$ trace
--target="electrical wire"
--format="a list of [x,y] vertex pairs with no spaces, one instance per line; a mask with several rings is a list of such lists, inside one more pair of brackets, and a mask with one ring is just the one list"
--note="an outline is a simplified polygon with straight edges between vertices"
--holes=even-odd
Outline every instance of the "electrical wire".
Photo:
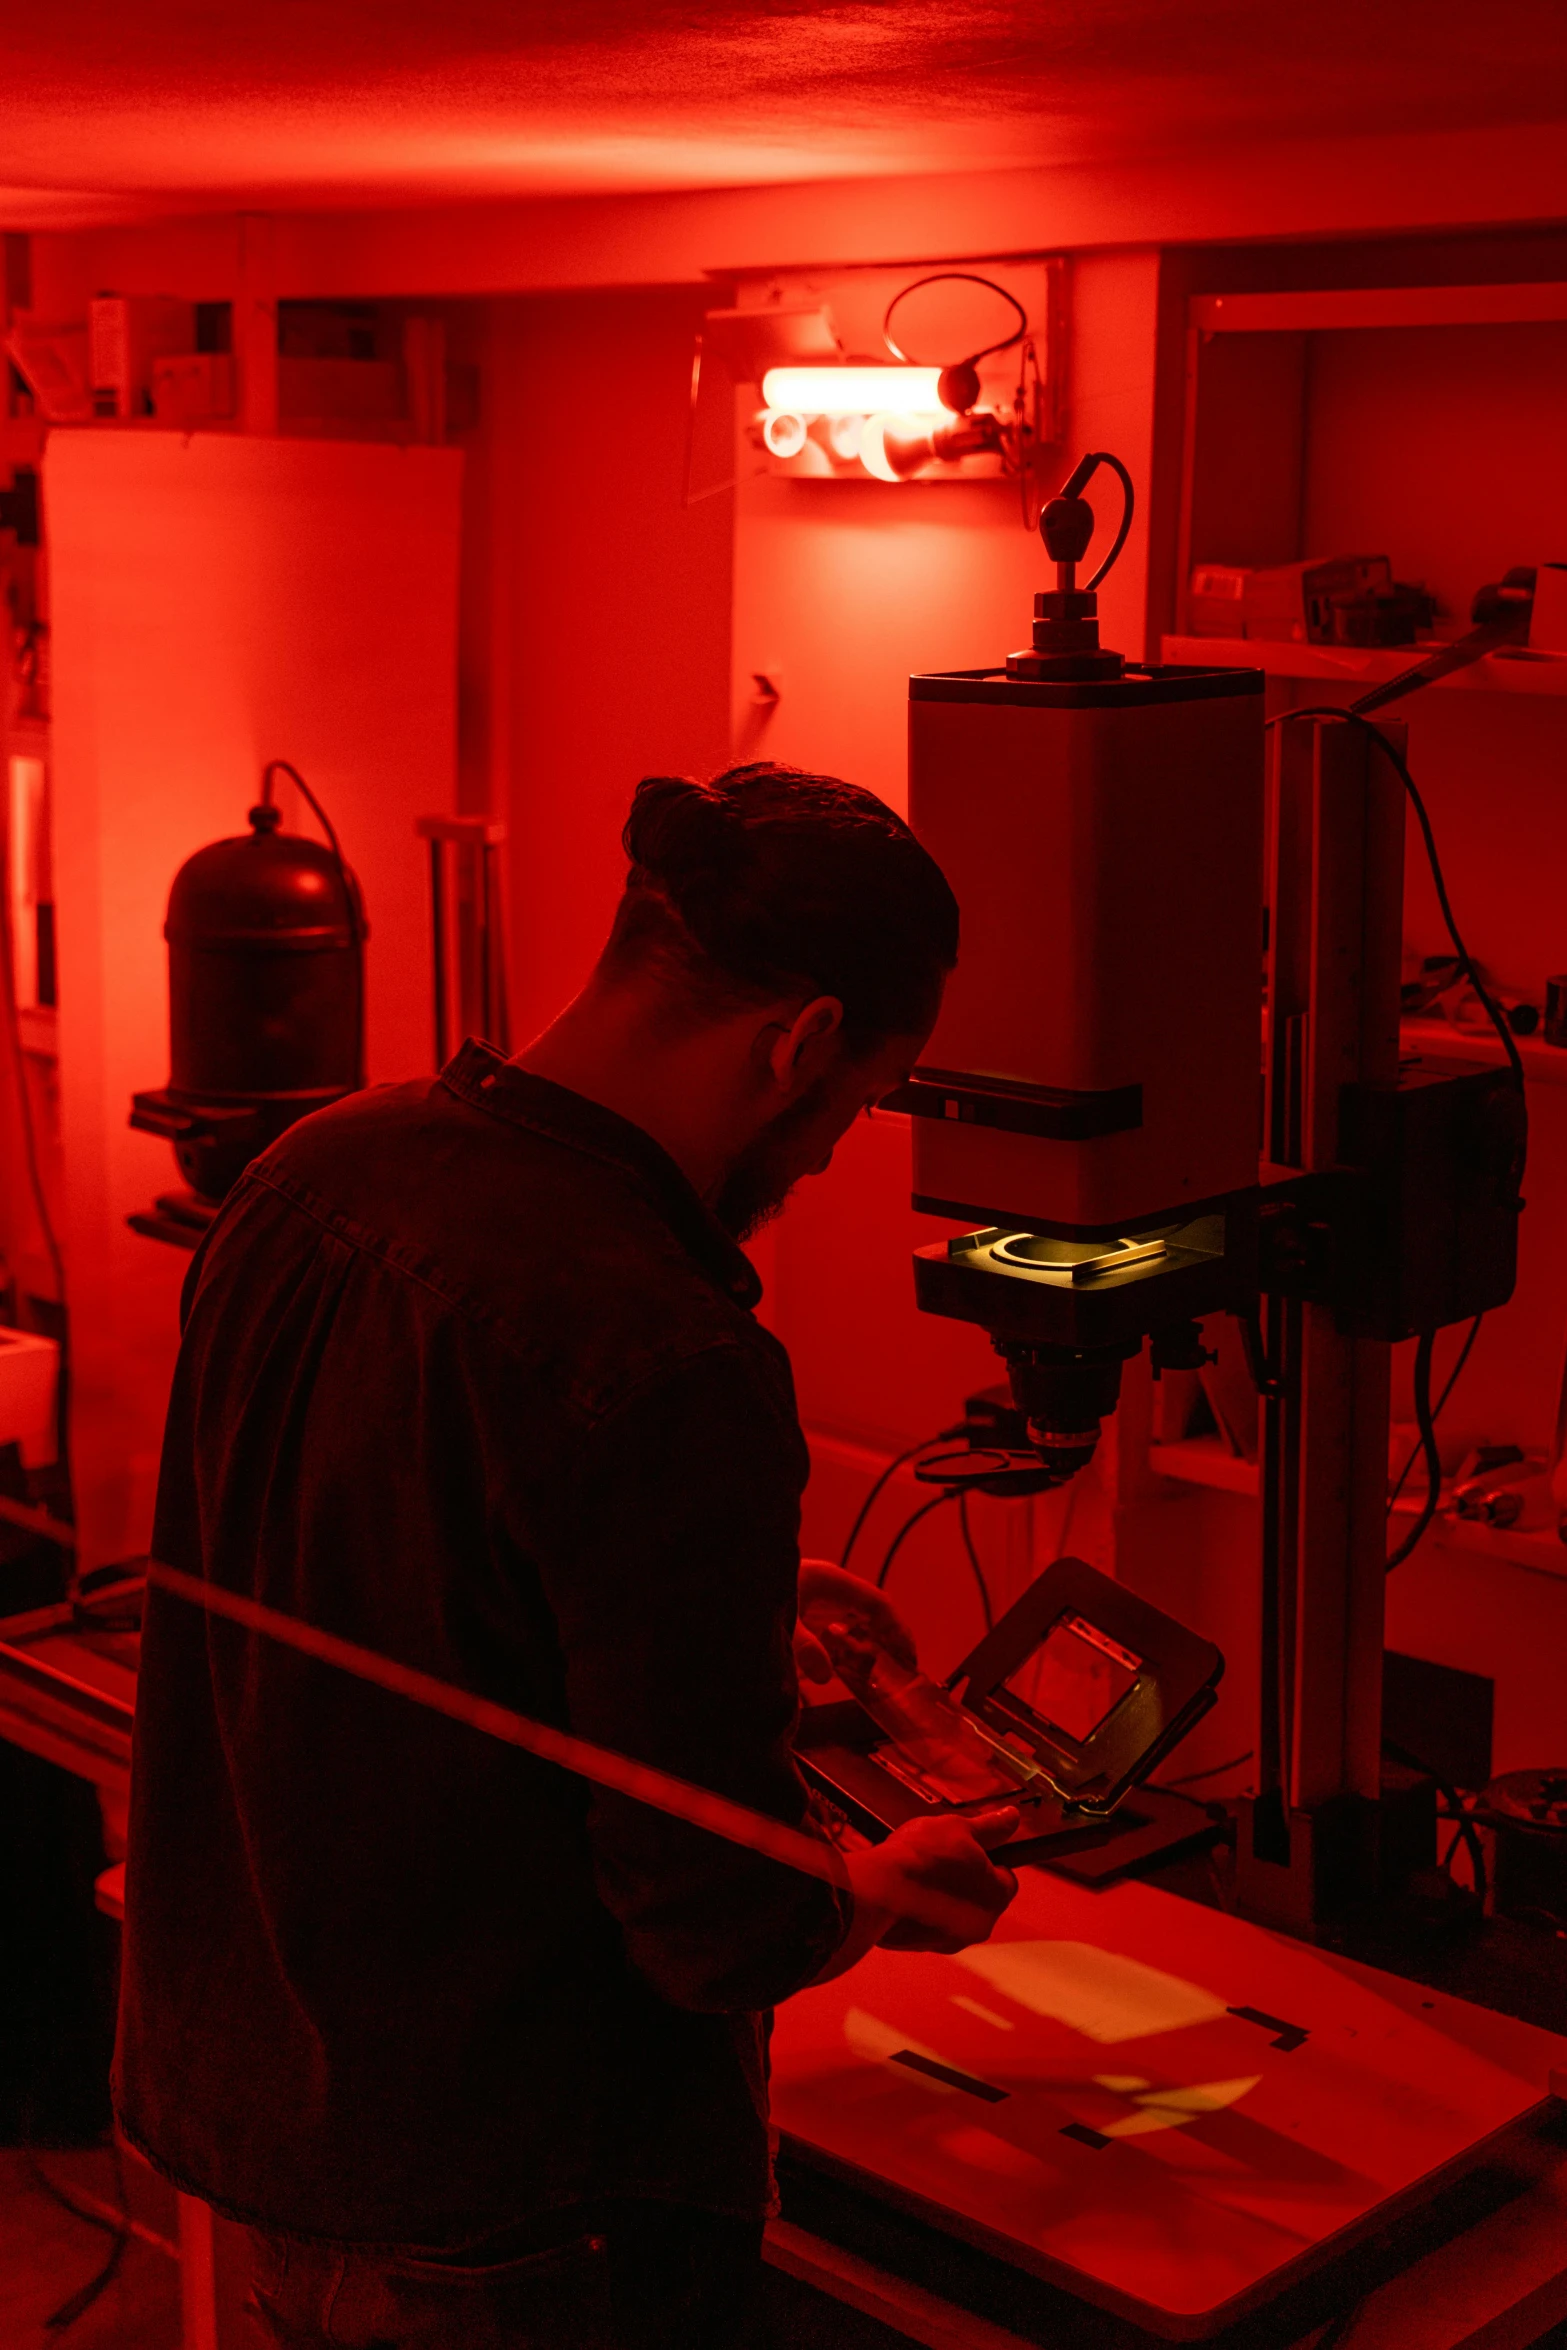
[[48,2176],[30,2148],[25,2154],[25,2165],[31,2184],[79,2222],[112,2237],[109,2251],[97,2272],[43,2321],[48,2334],[62,2333],[75,2324],[112,2284],[127,2251],[131,2238],[126,2190],[118,2144],[111,2135],[110,2142],[121,2214],[119,2220],[83,2206]]
[[[1474,990],[1500,1041],[1522,1104],[1526,1096],[1525,1072],[1517,1041],[1501,1009],[1482,980],[1454,915],[1429,814],[1406,761],[1372,719],[1355,706],[1312,705],[1282,713],[1266,723],[1271,728],[1298,717],[1334,721],[1357,727],[1383,754],[1399,779],[1418,824],[1439,909],[1460,970]],[[1433,1334],[1423,1334],[1417,1347],[1414,1380],[1414,1400],[1419,1439],[1417,1451],[1424,1454],[1427,1466],[1427,1495],[1414,1525],[1385,1562],[1389,1572],[1407,1560],[1433,1521],[1439,1503],[1441,1474],[1430,1391]],[[1521,1182],[1525,1141],[1521,1138],[1517,1176]]]
[[965,1550],[978,1590],[987,1634],[994,1628],[993,1610],[987,1583],[974,1540],[969,1515],[969,1491],[965,1488],[959,1488],[959,1523]]
[[935,283],[948,282],[973,283],[997,294],[1017,315],[1020,324],[1011,335],[980,350],[965,354],[962,360],[946,364],[972,366],[982,359],[1013,347],[1022,341],[1029,331],[1028,316],[1023,304],[1005,288],[989,278],[968,271],[941,271],[922,277],[899,291],[888,305],[884,315],[882,329],[883,339],[894,358],[905,364],[918,365],[895,341],[890,331],[891,321],[896,309],[913,293]]
[[1096,590],[1119,558],[1129,533],[1135,510],[1135,491],[1131,476],[1123,462],[1111,452],[1099,451],[1085,454],[1057,496],[1065,501],[1079,498],[1100,465],[1108,465],[1119,479],[1123,496],[1123,508],[1117,533],[1108,553],[1093,574],[1084,584],[1084,593]]
[[363,948],[368,931],[359,895],[335,829],[325,809],[299,771],[288,760],[276,759],[267,762],[262,774],[261,805],[271,808],[274,804],[275,775],[285,774],[303,796],[326,836],[339,873],[351,943],[355,950],[356,980],[355,1055],[355,1083],[362,1086],[365,1080],[365,990]]
[[[1431,1412],[1433,1425],[1441,1415],[1465,1366],[1484,1318],[1482,1313],[1475,1316],[1441,1392]],[[1391,1514],[1412,1468],[1424,1449],[1418,1439],[1407,1456],[1391,1490],[1387,1507]]]
[[922,1520],[934,1511],[961,1498],[961,1489],[947,1489],[917,1507],[898,1529],[887,1549],[875,1579],[877,1589],[884,1588],[897,1555],[909,1535]]
[[887,1463],[875,1480],[860,1507],[840,1555],[839,1564],[846,1569],[857,1541],[876,1502],[896,1472],[934,1444],[953,1440],[966,1433],[966,1423],[961,1422],[923,1438]]
[[1434,1520],[1440,1499],[1441,1469],[1430,1390],[1434,1333],[1425,1333],[1418,1339],[1413,1376],[1414,1405],[1419,1436],[1419,1450],[1424,1452],[1427,1470],[1427,1491],[1422,1507],[1408,1533],[1385,1560],[1385,1571],[1390,1573],[1408,1559]]
[[1416,817],[1442,919],[1462,973],[1474,989],[1499,1038],[1521,1095],[1525,1088],[1525,1072],[1516,1039],[1501,1010],[1483,982],[1454,917],[1428,811],[1405,760],[1374,721],[1352,706],[1316,705],[1287,711],[1266,722],[1270,730],[1289,719],[1312,718],[1332,720],[1358,727],[1377,746],[1397,774]]
[[1249,1749],[1238,1755],[1218,1764],[1174,1778],[1150,1783],[1167,1791],[1178,1792],[1202,1781],[1216,1777],[1252,1759],[1253,1750]]
[[1458,1838],[1464,1842],[1469,1854],[1476,1896],[1483,1903],[1488,1891],[1488,1872],[1475,1821],[1464,1804],[1455,1784],[1423,1759],[1395,1741],[1383,1738],[1381,1751],[1391,1760],[1429,1780],[1448,1807],[1446,1815],[1457,1824]]

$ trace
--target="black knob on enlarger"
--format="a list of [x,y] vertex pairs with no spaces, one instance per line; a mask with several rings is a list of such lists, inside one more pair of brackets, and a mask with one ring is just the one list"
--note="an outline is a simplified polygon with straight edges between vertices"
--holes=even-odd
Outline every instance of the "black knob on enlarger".
[[1095,525],[1094,511],[1084,499],[1077,497],[1059,497],[1048,502],[1041,513],[1040,532],[1048,554],[1057,563],[1076,563],[1082,560],[1092,537]]

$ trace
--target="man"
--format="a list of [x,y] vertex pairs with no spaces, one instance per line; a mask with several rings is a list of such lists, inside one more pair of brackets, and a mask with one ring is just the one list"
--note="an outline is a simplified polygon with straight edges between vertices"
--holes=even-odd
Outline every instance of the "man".
[[[624,836],[632,868],[608,945],[584,993],[514,1062],[470,1042],[437,1080],[364,1093],[294,1127],[238,1184],[191,1269],[154,1536],[160,1558],[794,1825],[815,1823],[790,1750],[798,1698],[791,1648],[799,1593],[823,1590],[899,1635],[884,1602],[829,1566],[800,1567],[797,1512],[808,1466],[784,1351],[752,1318],[760,1286],[738,1246],[919,1054],[957,950],[957,910],[938,868],[880,801],[835,780],[754,766],[704,785],[658,777],[639,786]],[[872,1946],[960,1947],[918,1920],[922,1890],[959,1897],[981,1939],[1016,1887],[985,1853],[1017,1820],[924,1823],[847,1860],[853,1898],[152,1592],[145,1628],[116,2093],[123,2127],[166,2174],[254,2229],[257,2303],[268,2339],[293,2344],[696,2350],[741,2339],[771,2192],[766,2128],[765,2011]]]

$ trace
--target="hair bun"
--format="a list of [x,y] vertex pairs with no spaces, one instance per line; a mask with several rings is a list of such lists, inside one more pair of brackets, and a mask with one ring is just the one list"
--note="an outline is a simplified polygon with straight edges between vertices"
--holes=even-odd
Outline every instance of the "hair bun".
[[653,775],[638,783],[623,835],[625,850],[633,866],[662,887],[682,911],[691,898],[704,895],[704,885],[730,880],[749,855],[745,820],[724,795],[689,778]]

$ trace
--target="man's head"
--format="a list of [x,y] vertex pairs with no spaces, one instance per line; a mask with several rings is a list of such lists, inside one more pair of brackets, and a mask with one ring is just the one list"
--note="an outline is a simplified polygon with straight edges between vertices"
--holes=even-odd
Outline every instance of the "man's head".
[[854,1116],[907,1072],[933,1025],[958,946],[958,907],[940,870],[900,818],[872,794],[836,779],[764,764],[732,769],[705,786],[684,778],[648,777],[637,788],[623,838],[632,868],[599,973],[606,984],[639,990],[664,1034],[721,1030],[744,1052],[749,1089],[737,1098],[735,1148],[712,1203],[726,1226],[742,1238],[768,1219],[800,1176],[821,1169]]

